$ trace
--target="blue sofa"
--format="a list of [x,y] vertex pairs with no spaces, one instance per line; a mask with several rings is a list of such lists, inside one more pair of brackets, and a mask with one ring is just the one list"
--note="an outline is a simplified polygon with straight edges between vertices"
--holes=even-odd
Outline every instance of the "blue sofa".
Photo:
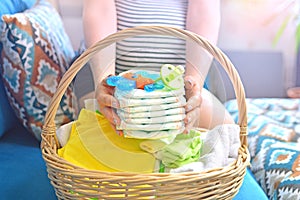
[[[1,78],[0,83],[0,164],[0,199],[6,200],[7,199],[56,199],[55,193],[53,188],[51,185],[47,175],[45,163],[41,155],[40,144],[38,140],[24,128],[17,118],[9,103],[5,92],[3,83]],[[36,0],[7,0],[0,2],[0,12],[1,16],[4,14],[11,14],[21,12],[30,7],[34,4]],[[1,43],[0,44],[0,53],[2,48]]]
[[[0,78],[0,164],[0,199],[7,200],[5,199],[40,200],[48,200],[57,199],[53,188],[47,175],[46,166],[41,154],[40,143],[22,124],[17,118],[8,101],[2,80]],[[245,200],[250,199],[267,199],[265,195],[253,177],[250,171],[248,169],[245,180],[239,193],[235,199],[241,199]],[[13,0],[9,1],[0,1],[0,13],[1,15],[9,13],[10,14],[23,11],[33,5],[36,0]],[[0,43],[0,53],[2,47]]]
[[0,129],[1,133],[0,144],[0,186],[0,199],[6,200],[9,199],[36,199],[47,200],[56,199],[54,190],[50,183],[50,181],[47,176],[46,167],[41,153],[39,141],[28,132],[18,120],[8,102],[3,86],[2,81],[0,81]]

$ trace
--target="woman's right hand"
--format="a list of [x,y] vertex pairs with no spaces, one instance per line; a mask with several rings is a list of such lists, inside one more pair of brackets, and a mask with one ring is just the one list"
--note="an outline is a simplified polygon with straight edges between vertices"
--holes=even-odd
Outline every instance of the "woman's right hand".
[[107,85],[106,80],[108,79],[106,78],[102,80],[97,86],[95,94],[99,105],[101,114],[103,114],[107,119],[119,135],[123,134],[122,133],[121,131],[116,130],[116,126],[120,124],[121,122],[120,118],[119,118],[114,109],[118,109],[119,107],[119,103],[117,99],[113,96],[114,91],[114,87]]

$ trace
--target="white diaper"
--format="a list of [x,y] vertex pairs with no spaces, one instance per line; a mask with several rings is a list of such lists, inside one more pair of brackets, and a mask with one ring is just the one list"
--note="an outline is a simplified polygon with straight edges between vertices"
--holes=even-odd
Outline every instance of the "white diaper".
[[127,123],[136,124],[158,124],[172,122],[176,122],[184,120],[184,119],[186,115],[184,114],[176,114],[178,115],[173,115],[156,117],[140,118],[129,118],[131,117],[125,118],[127,117],[123,118],[121,116],[121,120],[122,120]]
[[179,102],[183,105],[187,104],[186,103],[186,99],[182,96],[178,96],[180,97],[175,96],[160,98],[144,99],[146,98],[139,99],[135,98],[133,99],[129,99],[125,97],[121,96],[116,96],[116,97],[118,100],[121,108],[126,107],[141,106],[141,105],[145,106],[152,105],[157,105],[166,104],[177,103]]
[[128,107],[121,108],[120,110],[130,113],[148,112],[158,111],[171,109],[174,108],[182,108],[186,105],[181,102],[176,102],[174,103],[165,104],[157,105],[150,105],[144,106],[144,105]]
[[[118,108],[117,113],[122,119],[129,118],[149,118],[165,116],[174,115],[181,115],[185,114],[185,109],[181,107],[179,108],[168,109],[152,110],[146,110],[142,112],[127,112],[123,110],[119,109]],[[150,107],[145,107],[148,108],[152,108]]]
[[163,90],[159,90],[152,92],[148,92],[144,90],[139,89],[135,89],[131,91],[122,91],[117,88],[116,87],[115,94],[115,95],[120,96],[122,96],[129,99],[143,99],[141,98],[149,99],[165,97],[178,96],[182,96],[186,93],[185,92],[183,89],[179,90],[173,90],[167,91]]

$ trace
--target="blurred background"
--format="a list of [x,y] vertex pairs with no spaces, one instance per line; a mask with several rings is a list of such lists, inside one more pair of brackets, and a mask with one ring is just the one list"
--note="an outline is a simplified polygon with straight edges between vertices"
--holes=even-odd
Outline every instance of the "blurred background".
[[[299,24],[299,8],[300,0],[221,0],[221,5],[222,21],[218,46],[231,60],[237,69],[240,75],[246,90],[247,97],[286,97],[288,88],[300,86],[300,77],[297,65],[298,52],[297,41],[297,28]],[[82,23],[81,19],[82,11],[82,0],[51,0],[56,3],[57,8],[62,16],[66,30],[70,37],[75,50],[79,47],[83,39]],[[224,72],[215,62],[210,70],[208,83],[210,90],[215,94],[223,101],[234,98],[233,91],[229,82]],[[219,84],[221,80],[223,84]]]

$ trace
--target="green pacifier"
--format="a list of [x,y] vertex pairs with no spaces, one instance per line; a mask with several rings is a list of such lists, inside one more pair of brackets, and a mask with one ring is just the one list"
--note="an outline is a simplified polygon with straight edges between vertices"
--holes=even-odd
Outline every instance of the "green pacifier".
[[176,90],[182,88],[184,85],[183,75],[185,71],[183,66],[179,65],[175,67],[174,65],[168,64],[164,64],[161,68],[161,73],[160,71],[161,77],[162,78],[160,78],[166,86],[173,90]]

